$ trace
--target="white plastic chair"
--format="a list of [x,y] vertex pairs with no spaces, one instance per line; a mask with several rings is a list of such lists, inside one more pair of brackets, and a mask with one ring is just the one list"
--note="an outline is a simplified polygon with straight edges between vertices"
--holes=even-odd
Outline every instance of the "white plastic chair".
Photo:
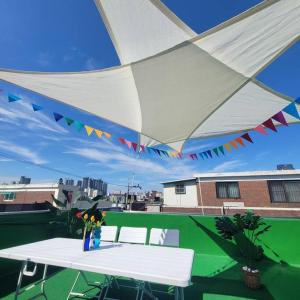
[[141,244],[145,244],[146,243],[147,233],[147,228],[141,227],[121,227],[118,242],[123,243]]
[[149,244],[152,245],[166,246],[175,247],[179,247],[179,230],[175,229],[168,229],[152,228],[150,232]]
[[115,242],[116,240],[118,228],[117,226],[102,226],[101,229],[101,241],[111,242]]

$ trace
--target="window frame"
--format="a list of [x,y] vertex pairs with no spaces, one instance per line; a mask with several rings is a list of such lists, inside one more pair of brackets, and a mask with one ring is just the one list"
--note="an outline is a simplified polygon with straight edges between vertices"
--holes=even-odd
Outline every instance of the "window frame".
[[[288,182],[296,182],[300,184],[300,180],[269,180],[267,181],[268,185],[268,189],[270,200],[270,202],[275,204],[278,203],[280,204],[287,203],[295,204],[300,203],[300,199],[299,197],[299,201],[293,202],[289,201],[288,197],[288,193],[286,189],[285,183]],[[285,201],[274,201],[272,195],[270,188],[270,187],[273,182],[280,183],[282,185],[284,193]]]
[[[217,181],[216,183],[215,181],[216,194],[216,198],[221,199],[241,199],[241,195],[240,191],[239,182],[237,181]],[[237,186],[238,192],[238,196],[236,197],[229,197],[229,191],[228,193],[229,185],[230,184],[236,184]],[[219,194],[219,189],[218,185],[220,185],[221,184],[225,184],[226,192],[226,197],[221,197]]]
[[[177,183],[179,184],[175,184],[175,194],[186,194],[186,185],[183,183]],[[183,186],[179,189],[183,190],[181,192],[179,191],[178,190],[178,186]]]
[[3,201],[8,202],[16,200],[16,192],[0,192],[0,195],[4,196],[3,197]]

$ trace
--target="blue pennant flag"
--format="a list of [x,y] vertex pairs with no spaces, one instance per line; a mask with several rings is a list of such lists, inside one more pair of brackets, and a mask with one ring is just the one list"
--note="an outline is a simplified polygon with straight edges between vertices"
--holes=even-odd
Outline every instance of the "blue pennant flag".
[[32,103],[32,107],[34,111],[38,111],[44,109],[40,106]]
[[207,152],[210,158],[212,158],[212,155],[211,150],[207,150],[206,152]]
[[64,117],[62,116],[64,115],[62,115],[58,113],[53,112],[54,117],[56,122],[57,122]]
[[300,97],[299,97],[295,99],[295,102],[299,104],[300,104]]
[[283,111],[289,114],[298,119],[300,119],[300,117],[295,104],[294,102],[292,103],[291,103],[283,109]]
[[20,100],[21,98],[17,96],[12,94],[8,94],[8,101],[10,102],[14,102]]

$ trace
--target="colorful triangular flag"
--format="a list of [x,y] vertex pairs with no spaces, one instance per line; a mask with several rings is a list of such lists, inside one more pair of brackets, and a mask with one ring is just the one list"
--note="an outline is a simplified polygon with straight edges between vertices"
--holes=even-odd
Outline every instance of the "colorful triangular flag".
[[8,94],[8,101],[10,102],[14,102],[20,100],[21,100],[21,98],[17,96],[12,94]]
[[121,137],[117,140],[119,140],[121,144],[126,144],[125,141],[125,139]]
[[31,103],[33,104],[32,105],[33,111],[38,111],[44,109],[42,107],[36,104]]
[[78,132],[81,131],[84,126],[84,124],[78,121],[75,121],[74,124]]
[[211,151],[212,150],[208,150],[205,152],[207,152],[210,158],[212,158],[213,157]]
[[73,124],[74,122],[74,120],[68,117],[64,117],[64,118],[66,122],[69,126]]
[[56,122],[57,122],[64,117],[62,116],[64,115],[62,115],[58,113],[53,112],[54,117]]
[[269,119],[264,122],[262,124],[266,127],[272,130],[273,131],[277,132],[277,130],[273,123],[272,119]]
[[169,155],[167,151],[163,150],[160,151],[167,157],[169,157]]
[[208,158],[208,153],[206,152],[202,152],[202,153],[205,157],[206,158],[208,159],[209,157]]
[[218,148],[213,148],[213,150],[216,155],[216,156],[220,157],[219,156]]
[[239,137],[235,139],[236,142],[240,144],[240,145],[244,147],[245,146],[242,138],[240,137]]
[[199,153],[199,154],[204,161],[204,158],[203,153]]
[[229,142],[231,146],[235,148],[236,149],[238,149],[238,146],[236,141],[234,140],[233,140]]
[[101,138],[103,133],[101,130],[95,129],[94,130],[95,132],[98,137]]
[[128,147],[130,150],[132,143],[131,142],[125,139],[125,143]]
[[109,138],[107,139],[111,138],[111,134],[106,132],[103,132],[106,138]]
[[155,149],[154,147],[154,151],[160,156],[161,156],[161,153],[159,149]]
[[300,97],[299,97],[295,99],[295,102],[299,104],[300,104]]
[[225,154],[224,147],[223,146],[219,146],[218,149],[224,156]]
[[253,143],[253,141],[250,136],[249,133],[244,133],[246,134],[241,135],[241,137],[251,143]]
[[134,151],[136,152],[138,144],[137,146],[137,143],[132,142],[131,144],[133,148]]
[[267,132],[264,126],[260,125],[259,125],[252,130],[254,130],[264,135],[267,135]]
[[87,125],[84,125],[85,128],[88,135],[89,137],[91,135],[94,130],[95,129]]
[[230,151],[231,153],[231,149],[232,150],[229,143],[227,143],[223,145],[229,153]]
[[295,103],[291,103],[283,109],[283,111],[290,115],[291,115],[296,118],[299,119],[300,119],[300,117],[296,107]]
[[288,126],[288,124],[281,110],[280,112],[279,112],[276,114],[272,116],[272,120],[273,119],[278,122],[286,126]]
[[140,152],[145,152],[145,146],[144,145],[140,145]]

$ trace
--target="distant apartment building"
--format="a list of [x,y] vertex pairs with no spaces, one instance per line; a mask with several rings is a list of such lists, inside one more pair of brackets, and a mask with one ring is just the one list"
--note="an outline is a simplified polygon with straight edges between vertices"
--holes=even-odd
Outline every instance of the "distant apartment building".
[[62,191],[66,190],[70,192],[70,203],[72,200],[72,193],[76,192],[79,190],[77,186],[64,185],[56,183],[57,184],[48,183],[50,184],[22,184],[4,185],[0,185],[0,204],[26,204],[39,203],[43,202],[48,201],[52,204],[52,200],[51,193],[56,198],[62,201],[66,198]]
[[74,180],[72,179],[66,179],[65,181],[65,185],[69,186],[73,186],[74,184]]
[[173,181],[163,182],[164,204],[162,210],[165,212],[184,212],[206,214],[232,214],[250,209],[261,215],[268,216],[287,216],[300,217],[300,170],[286,170],[245,172],[217,173],[210,173],[196,174],[190,178]]
[[21,176],[19,182],[19,184],[30,184],[31,182],[31,178],[25,176]]
[[80,188],[80,190],[84,191],[88,194],[91,194],[91,190],[95,190],[98,192],[94,192],[98,195],[103,195],[103,196],[107,195],[107,183],[106,183],[101,179],[96,179],[88,177],[84,177],[82,181],[78,181],[77,184]]

